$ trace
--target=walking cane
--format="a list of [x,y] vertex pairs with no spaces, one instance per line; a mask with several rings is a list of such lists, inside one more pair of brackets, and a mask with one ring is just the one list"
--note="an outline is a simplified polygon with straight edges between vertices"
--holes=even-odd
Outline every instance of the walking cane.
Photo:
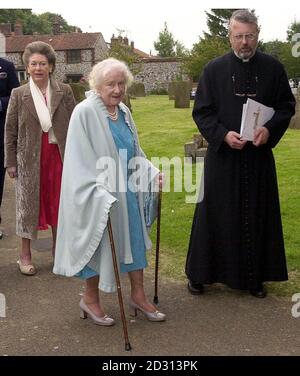
[[119,274],[115,249],[112,229],[110,217],[108,219],[108,230],[111,248],[112,254],[113,263],[115,275],[117,287],[118,297],[119,304],[121,317],[123,326],[124,337],[125,343],[125,349],[126,351],[130,351],[132,349],[129,340],[128,336],[127,325],[124,311],[124,307],[121,288]]
[[155,270],[155,291],[153,300],[156,305],[158,302],[158,273],[159,257],[160,237],[160,228],[161,210],[162,190],[162,176],[160,173],[159,180],[159,186],[158,205],[157,228],[156,243],[156,251]]

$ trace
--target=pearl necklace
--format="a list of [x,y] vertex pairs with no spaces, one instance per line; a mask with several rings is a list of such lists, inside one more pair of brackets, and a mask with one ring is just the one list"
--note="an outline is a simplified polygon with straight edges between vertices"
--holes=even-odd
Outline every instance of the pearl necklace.
[[118,118],[118,107],[115,107],[115,111],[112,113],[108,111],[108,114],[111,120],[116,121]]
[[40,87],[39,91],[40,90],[43,96],[46,96],[47,91],[47,87],[46,89],[41,89]]

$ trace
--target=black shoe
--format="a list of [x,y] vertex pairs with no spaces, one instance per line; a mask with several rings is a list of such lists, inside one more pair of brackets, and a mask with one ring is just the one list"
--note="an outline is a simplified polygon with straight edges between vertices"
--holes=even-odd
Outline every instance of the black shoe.
[[250,294],[258,298],[265,298],[267,295],[267,291],[265,290],[263,285],[261,284],[258,288],[254,289],[251,289],[249,290]]
[[203,284],[199,283],[196,283],[189,280],[188,283],[187,287],[189,291],[192,295],[199,295],[203,294],[204,291]]

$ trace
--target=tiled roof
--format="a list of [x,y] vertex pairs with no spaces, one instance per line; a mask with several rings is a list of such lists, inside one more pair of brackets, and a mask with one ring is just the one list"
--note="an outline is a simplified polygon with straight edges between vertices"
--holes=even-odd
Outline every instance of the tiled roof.
[[28,35],[14,36],[6,37],[6,53],[23,52],[27,44],[36,41],[42,41],[48,43],[57,51],[61,50],[78,49],[87,49],[94,48],[97,40],[103,37],[101,33],[63,33],[65,34],[53,35]]
[[138,49],[134,48],[134,50],[133,50],[135,54],[142,58],[148,58],[152,57],[148,54]]

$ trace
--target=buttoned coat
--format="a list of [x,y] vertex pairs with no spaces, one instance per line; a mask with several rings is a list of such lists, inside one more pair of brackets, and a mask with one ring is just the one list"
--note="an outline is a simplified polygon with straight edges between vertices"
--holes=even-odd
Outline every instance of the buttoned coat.
[[[7,112],[5,127],[5,167],[17,167],[16,190],[16,234],[22,237],[32,239],[36,238],[39,218],[40,188],[40,162],[42,130],[30,90],[29,83],[13,90],[11,96]],[[76,104],[72,90],[69,85],[63,84],[51,79],[50,83],[51,87],[51,115],[53,131],[56,137],[61,158],[63,159],[66,139],[69,122],[71,114]]]

